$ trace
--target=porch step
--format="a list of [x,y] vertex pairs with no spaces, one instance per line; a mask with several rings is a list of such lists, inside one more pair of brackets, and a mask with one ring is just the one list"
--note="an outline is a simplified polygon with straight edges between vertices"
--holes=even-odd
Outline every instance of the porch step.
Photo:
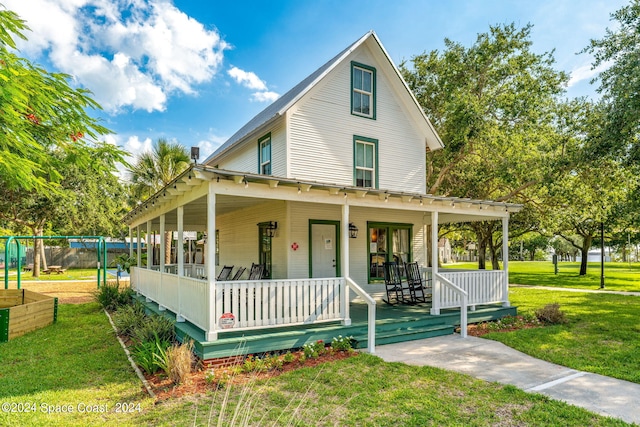
[[[376,345],[382,345],[415,340],[453,334],[455,329],[454,325],[437,325],[436,326],[408,327],[392,329],[380,332],[376,331]],[[366,348],[367,344],[367,334],[354,336],[354,338],[357,342],[357,348]]]

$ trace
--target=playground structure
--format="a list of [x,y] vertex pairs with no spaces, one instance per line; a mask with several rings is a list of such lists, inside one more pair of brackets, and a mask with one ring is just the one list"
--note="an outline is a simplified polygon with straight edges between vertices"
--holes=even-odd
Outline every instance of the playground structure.
[[[5,253],[4,280],[5,284],[4,289],[8,289],[9,281],[9,263],[5,261],[9,258],[9,247],[13,241],[17,247],[17,253],[21,254],[21,247],[20,240],[67,240],[72,239],[97,240],[96,248],[97,254],[97,287],[101,288],[101,275],[102,277],[102,283],[106,285],[107,281],[107,254],[105,238],[102,236],[0,236],[0,239],[6,240],[5,245]],[[22,268],[20,255],[17,258],[17,289],[21,290],[21,274]]]
[[27,290],[13,289],[0,290],[0,343],[7,341],[30,332],[47,326],[57,321],[57,315],[58,299]]

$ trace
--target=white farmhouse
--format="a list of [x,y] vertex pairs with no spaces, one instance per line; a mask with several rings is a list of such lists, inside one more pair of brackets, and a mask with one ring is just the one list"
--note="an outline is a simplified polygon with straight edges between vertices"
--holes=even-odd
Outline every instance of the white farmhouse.
[[[248,122],[203,163],[193,166],[125,217],[133,236],[160,234],[163,239],[166,231],[176,231],[180,243],[186,230],[206,233],[206,242],[197,264],[178,243],[176,264],[164,264],[164,244],[159,244],[159,255],[132,272],[133,287],[147,299],[148,306],[176,317],[178,331],[197,339],[196,348],[204,358],[228,356],[242,335],[248,353],[301,346],[307,341],[341,335],[359,336],[371,352],[375,351],[376,334],[380,343],[414,339],[437,334],[426,318],[447,326],[438,333],[453,333],[453,327],[482,312],[481,320],[514,312],[508,302],[506,260],[503,271],[464,272],[438,269],[438,224],[484,220],[501,220],[507,237],[509,213],[521,209],[519,205],[427,195],[425,152],[442,148],[442,142],[374,32],[368,32]],[[430,299],[410,306],[415,319],[399,312],[406,304],[398,304],[392,314],[379,296],[387,300],[384,263],[395,263],[403,273],[405,262],[418,264]],[[385,332],[384,326],[400,316],[403,323],[392,330],[412,330],[412,334]]]

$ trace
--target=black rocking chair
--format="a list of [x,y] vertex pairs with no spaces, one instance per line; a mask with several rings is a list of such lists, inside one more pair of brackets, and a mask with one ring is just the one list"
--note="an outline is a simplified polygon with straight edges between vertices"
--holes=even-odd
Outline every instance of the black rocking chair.
[[247,267],[239,267],[238,269],[231,280],[239,280],[243,273],[245,272],[246,268]]
[[263,278],[263,275],[265,267],[264,264],[254,264],[252,263],[251,269],[250,271],[248,280],[259,280]]
[[405,263],[405,269],[407,277],[407,282],[412,302],[415,303],[427,303],[431,302],[432,298],[431,288],[423,284],[422,276],[417,262],[413,262],[409,263]]
[[394,305],[400,303],[410,303],[411,299],[408,293],[409,289],[402,283],[400,268],[396,262],[384,262],[384,274],[387,299],[383,299],[384,302],[390,305]]
[[233,269],[233,266],[227,266],[225,265],[220,272],[216,278],[217,281],[224,281],[229,280],[229,278]]

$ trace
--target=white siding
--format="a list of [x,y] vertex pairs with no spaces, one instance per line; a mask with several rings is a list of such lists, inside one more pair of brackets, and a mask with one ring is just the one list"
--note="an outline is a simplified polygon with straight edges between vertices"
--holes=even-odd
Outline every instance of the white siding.
[[262,132],[254,138],[247,139],[239,148],[210,166],[217,166],[222,169],[252,173],[259,173],[258,160],[258,140],[270,132],[271,133],[272,165],[272,175],[283,177],[287,175],[286,154],[286,134],[285,121],[281,120],[272,127]]
[[[350,219],[359,229],[358,238],[349,240],[350,252],[350,274],[352,279],[366,290],[372,292],[383,291],[383,284],[368,285],[367,272],[368,268],[367,251],[367,221],[413,224],[412,233],[412,260],[421,264],[425,264],[423,240],[423,215],[419,212],[410,212],[387,209],[376,209],[352,207],[350,211]],[[341,221],[341,207],[337,206],[295,202],[290,204],[291,213],[290,218],[290,244],[296,242],[299,247],[295,252],[289,247],[289,278],[307,278],[309,271],[309,219]],[[429,218],[424,219],[429,223]]]
[[[404,107],[390,87],[389,78],[397,78],[387,64],[377,62],[367,48],[363,46],[335,69],[288,113],[289,129],[290,177],[353,186],[353,135],[378,139],[379,161],[379,188],[392,190],[423,193],[425,189],[425,142],[424,138],[405,112]],[[351,60],[376,67],[376,120],[351,115],[350,90]]]
[[258,205],[234,211],[228,214],[217,216],[216,221],[216,226],[219,231],[219,256],[219,264],[216,268],[216,275],[224,265],[235,265],[234,273],[239,266],[247,267],[247,271],[244,276],[246,279],[251,263],[258,263],[258,238],[259,232],[257,223],[277,220],[279,228],[277,234],[272,240],[272,278],[277,279],[287,278],[287,253],[286,234],[282,229],[286,223],[285,201],[270,201]]

